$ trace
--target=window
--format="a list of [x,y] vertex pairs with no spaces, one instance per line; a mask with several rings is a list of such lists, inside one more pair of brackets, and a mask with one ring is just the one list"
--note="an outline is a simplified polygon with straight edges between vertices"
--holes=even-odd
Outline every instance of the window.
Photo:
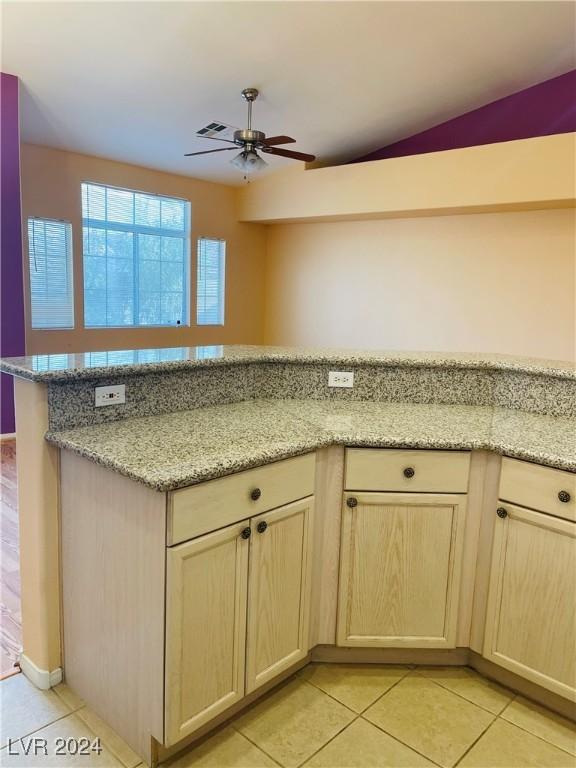
[[69,222],[37,218],[29,218],[27,223],[31,306],[31,326],[35,329],[65,329],[74,327],[71,226]]
[[32,361],[32,369],[35,371],[47,371],[62,370],[70,367],[73,363],[70,359],[68,354],[34,355]]
[[114,351],[92,352],[84,353],[84,366],[89,367],[132,365],[139,363],[143,363],[167,361],[173,361],[186,359],[186,350],[182,348],[164,348],[162,349],[146,349],[123,351]]
[[90,183],[82,183],[84,290],[84,319],[86,328],[117,327],[168,326],[188,323],[188,278],[190,219],[190,205],[187,201]]
[[224,240],[205,238],[199,238],[198,245],[197,294],[197,325],[224,325],[225,251],[226,244]]

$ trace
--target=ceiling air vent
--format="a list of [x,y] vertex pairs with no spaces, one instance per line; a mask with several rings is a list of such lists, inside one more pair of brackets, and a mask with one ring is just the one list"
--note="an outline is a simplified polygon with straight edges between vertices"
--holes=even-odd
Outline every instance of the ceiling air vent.
[[196,132],[196,135],[208,138],[218,138],[232,141],[234,138],[234,132],[239,129],[232,126],[216,122],[212,122]]

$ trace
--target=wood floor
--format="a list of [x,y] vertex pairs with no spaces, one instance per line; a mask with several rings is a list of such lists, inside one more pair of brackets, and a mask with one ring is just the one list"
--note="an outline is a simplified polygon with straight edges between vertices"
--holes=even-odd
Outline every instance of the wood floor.
[[18,519],[16,463],[16,446],[15,439],[0,443],[1,470],[0,487],[1,500],[0,507],[0,553],[1,557],[0,578],[0,678],[17,671],[14,666],[21,647],[21,626]]

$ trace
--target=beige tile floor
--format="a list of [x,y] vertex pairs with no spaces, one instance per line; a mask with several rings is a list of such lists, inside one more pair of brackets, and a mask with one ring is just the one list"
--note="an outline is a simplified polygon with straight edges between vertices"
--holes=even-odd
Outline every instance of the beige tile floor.
[[[313,664],[300,672],[204,741],[168,763],[166,768],[210,767],[215,768],[268,768],[272,766],[318,768],[418,768],[428,766],[482,768],[576,768],[576,725],[491,682],[467,668],[421,668],[417,670],[399,666],[358,666]],[[21,674],[0,682],[0,765],[21,768],[135,768],[141,764],[137,755],[63,684],[48,692],[37,691]],[[56,737],[100,737],[103,748],[100,755],[58,757],[49,749]],[[48,739],[49,756],[9,755],[8,738],[26,740],[30,736]]]

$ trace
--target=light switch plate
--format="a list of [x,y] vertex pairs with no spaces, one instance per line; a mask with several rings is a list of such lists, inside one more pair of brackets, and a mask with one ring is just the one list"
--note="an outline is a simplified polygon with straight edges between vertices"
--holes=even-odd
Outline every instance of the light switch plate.
[[110,386],[95,387],[95,407],[100,407],[112,405],[125,404],[125,385],[112,385]]
[[341,371],[330,371],[328,377],[328,386],[333,387],[352,388],[354,385],[354,372],[352,371],[347,372]]

